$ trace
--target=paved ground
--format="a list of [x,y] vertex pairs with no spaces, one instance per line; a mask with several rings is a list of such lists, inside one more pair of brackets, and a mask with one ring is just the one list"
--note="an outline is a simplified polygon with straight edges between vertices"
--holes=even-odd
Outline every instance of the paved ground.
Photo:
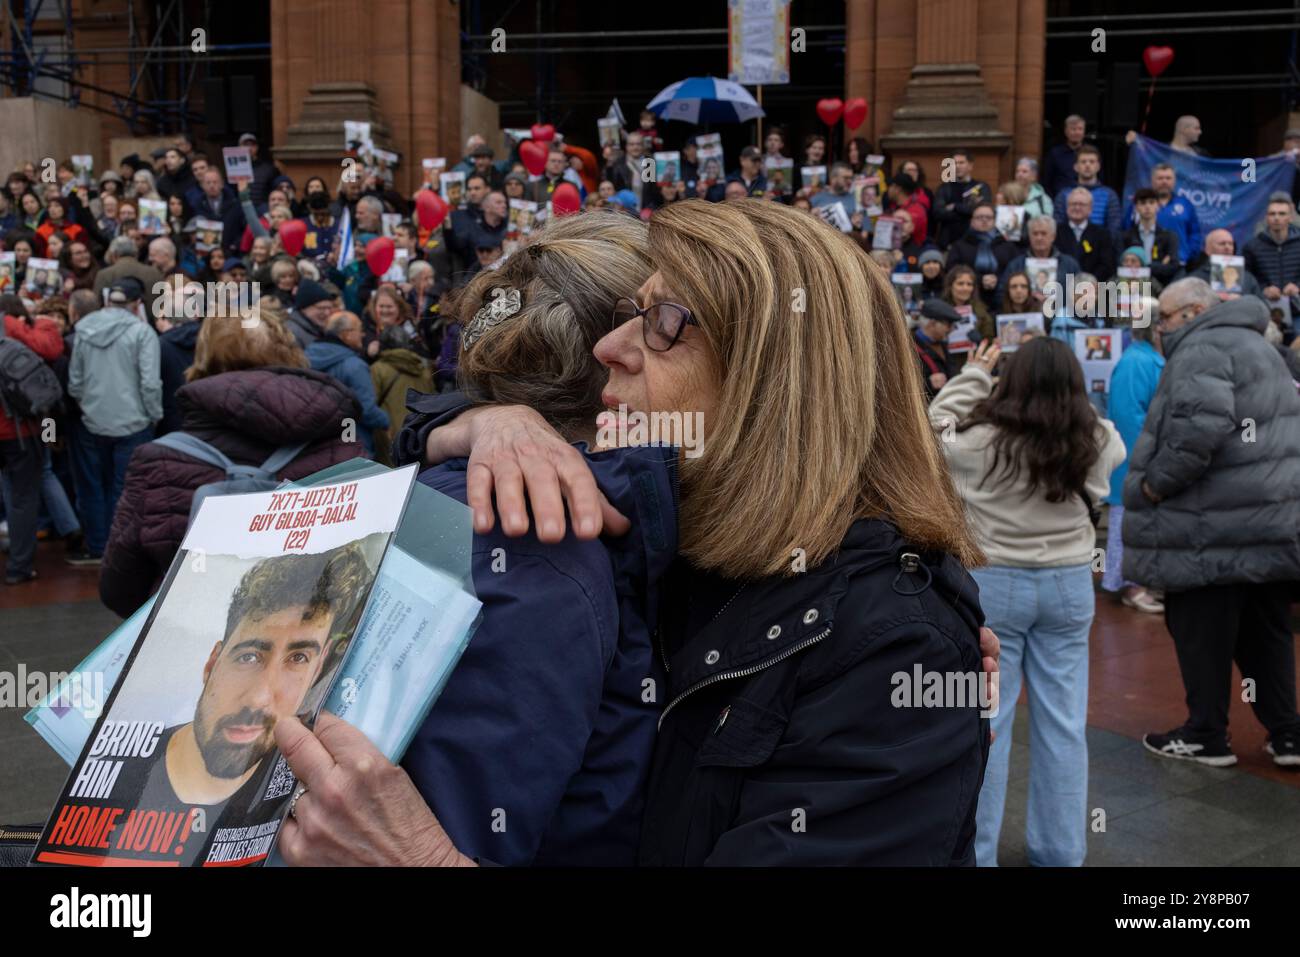
[[[1106,810],[1106,831],[1089,834],[1088,864],[1204,866],[1239,865],[1300,866],[1300,774],[1278,770],[1262,750],[1264,735],[1245,704],[1234,698],[1232,713],[1233,745],[1242,762],[1233,769],[1211,769],[1148,755],[1138,740],[1144,730],[1167,730],[1183,718],[1181,685],[1172,646],[1161,619],[1127,610],[1101,594],[1092,635],[1089,726],[1090,807]],[[56,671],[73,668],[119,621],[97,601],[95,571],[72,569],[62,563],[56,546],[42,544],[37,566],[43,576],[39,586],[0,590],[0,670],[14,671],[21,660],[28,670]],[[42,822],[65,781],[67,768],[22,719],[22,710],[0,707],[0,824]],[[1012,774],[999,857],[1003,865],[1025,865],[1024,829],[1028,766],[1026,707],[1021,704],[1013,734]]]

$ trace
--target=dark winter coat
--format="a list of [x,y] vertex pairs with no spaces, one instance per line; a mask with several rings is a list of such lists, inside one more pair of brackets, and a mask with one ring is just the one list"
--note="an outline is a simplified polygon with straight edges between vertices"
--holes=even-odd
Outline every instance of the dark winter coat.
[[185,384],[185,373],[193,363],[196,343],[201,326],[199,320],[180,323],[159,336],[160,358],[160,369],[162,384],[163,417],[156,429],[156,435],[160,436],[181,428],[181,414],[177,401],[177,393]]
[[[1281,356],[1263,337],[1269,314],[1260,299],[1244,296],[1214,306],[1183,327],[1162,337],[1166,365],[1133,451],[1123,493],[1124,578],[1149,586],[1174,591],[1219,584],[1300,581],[1300,396]],[[1161,498],[1155,504],[1142,493],[1143,481]]]
[[[307,369],[269,368],[224,373],[187,384],[177,394],[183,430],[213,445],[238,464],[260,465],[279,447],[309,441],[310,445],[278,475],[283,479],[298,479],[361,454],[358,444],[341,441],[343,418],[359,419],[361,409],[347,388],[330,376]],[[136,449],[130,461],[100,573],[100,595],[106,606],[125,617],[135,611],[154,591],[178,549],[186,529],[194,490],[204,484],[223,480],[224,473],[181,452],[149,442]]]
[[1290,283],[1300,284],[1300,228],[1290,225],[1285,239],[1280,243],[1275,242],[1265,229],[1246,243],[1243,252],[1245,269],[1256,277],[1261,287],[1274,286],[1280,290]]
[[800,574],[719,589],[701,614],[691,610],[707,577],[676,564],[665,583],[659,637],[668,666],[667,690],[649,783],[639,859],[644,866],[973,865],[976,805],[988,749],[988,725],[976,703],[936,702],[921,707],[921,688],[906,689],[921,674],[980,674],[978,630],[982,620],[975,583],[953,557],[921,553],[885,521],[861,520],[852,525],[836,557]]

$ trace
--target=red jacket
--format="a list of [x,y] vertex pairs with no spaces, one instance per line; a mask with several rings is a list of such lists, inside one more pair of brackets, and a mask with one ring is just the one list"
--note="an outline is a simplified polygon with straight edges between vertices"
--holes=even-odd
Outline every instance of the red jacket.
[[[63,341],[58,324],[50,318],[38,318],[31,324],[21,317],[7,315],[3,317],[5,336],[21,342],[47,362],[57,359],[63,354]],[[39,430],[39,423],[28,421],[17,423],[0,412],[0,441],[17,439],[20,433],[25,437],[35,435]]]

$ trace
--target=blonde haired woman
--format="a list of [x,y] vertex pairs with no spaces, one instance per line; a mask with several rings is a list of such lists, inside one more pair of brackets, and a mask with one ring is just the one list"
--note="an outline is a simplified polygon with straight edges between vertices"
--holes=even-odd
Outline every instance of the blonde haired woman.
[[[649,252],[655,272],[614,312],[614,326],[595,346],[595,357],[610,371],[600,399],[609,410],[703,419],[707,429],[698,457],[680,458],[679,558],[661,582],[655,663],[648,687],[661,712],[638,854],[642,864],[972,864],[976,798],[987,750],[988,726],[975,699],[924,707],[920,687],[902,688],[923,674],[968,674],[973,688],[981,670],[980,615],[973,582],[962,566],[980,560],[929,426],[901,312],[886,277],[847,236],[782,205],[743,200],[716,204],[690,200],[661,209],[649,222]],[[417,433],[431,460],[471,450],[466,489],[481,532],[492,528],[493,488],[506,534],[526,533],[525,483],[543,541],[562,540],[566,499],[580,535],[594,537],[600,506],[585,459],[527,408],[474,409],[443,429],[432,414]],[[280,738],[325,792],[315,821],[283,835],[305,861],[357,860],[336,849],[384,847],[374,808],[419,836],[421,861],[446,864],[468,863],[438,822],[400,798],[400,785],[380,775],[373,787],[355,773],[354,759],[375,760],[353,734],[341,733],[329,745],[290,724]],[[481,332],[483,345],[515,334],[505,317]]]

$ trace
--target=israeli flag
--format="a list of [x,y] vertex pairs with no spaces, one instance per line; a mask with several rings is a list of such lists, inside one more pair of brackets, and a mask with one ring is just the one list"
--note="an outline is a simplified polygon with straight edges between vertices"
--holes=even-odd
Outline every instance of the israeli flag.
[[339,226],[340,248],[337,267],[340,271],[355,260],[355,253],[350,210],[345,206],[342,213]]

